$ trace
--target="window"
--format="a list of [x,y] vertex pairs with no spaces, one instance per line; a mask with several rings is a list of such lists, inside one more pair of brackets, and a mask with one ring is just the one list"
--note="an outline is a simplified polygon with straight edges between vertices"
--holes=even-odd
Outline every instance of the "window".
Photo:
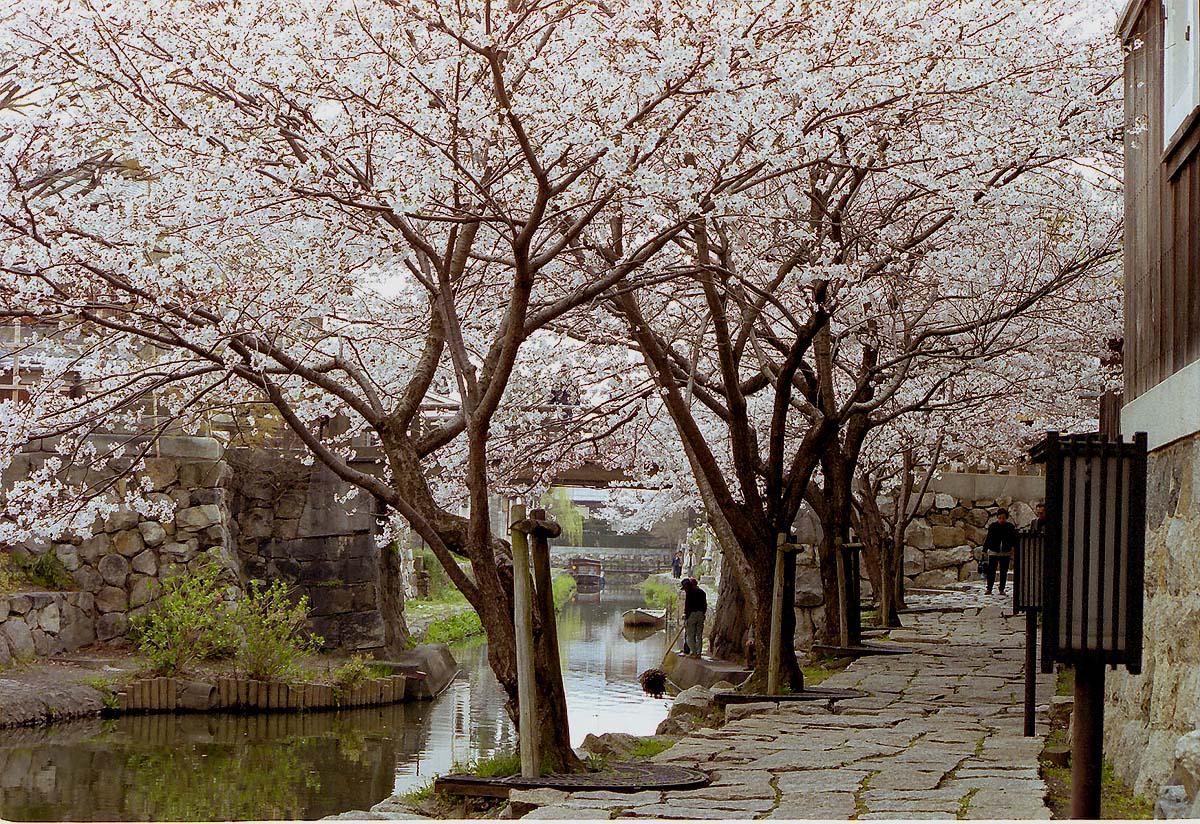
[[1188,116],[1200,103],[1200,32],[1197,27],[1200,10],[1200,0],[1164,0],[1165,22],[1165,35],[1163,65],[1163,119],[1164,145],[1168,145],[1172,137]]

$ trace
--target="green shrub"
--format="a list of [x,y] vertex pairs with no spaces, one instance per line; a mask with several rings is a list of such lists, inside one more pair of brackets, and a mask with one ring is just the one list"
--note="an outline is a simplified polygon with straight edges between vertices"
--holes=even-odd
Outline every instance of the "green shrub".
[[577,591],[577,584],[575,580],[571,575],[564,575],[555,576],[552,581],[552,588],[554,596],[554,602],[556,610],[561,610],[563,606],[573,598]]
[[66,590],[72,588],[74,584],[72,577],[57,554],[51,550],[40,554],[25,557],[17,556],[12,556],[17,566],[31,585],[37,588],[56,591]]
[[315,653],[323,643],[323,639],[308,632],[305,627],[308,613],[308,599],[304,596],[297,599],[291,596],[288,585],[281,581],[275,581],[263,588],[259,581],[251,581],[245,597],[237,605],[233,617],[237,638],[234,664],[240,672],[255,680],[276,680],[288,678],[297,672],[299,660],[304,656]]
[[354,655],[331,673],[330,678],[336,692],[341,693],[351,690],[371,679],[385,677],[393,673],[389,668],[372,662],[361,655]]
[[16,567],[14,558],[10,553],[6,552],[0,555],[0,594],[19,590],[24,584],[24,578]]
[[145,656],[152,671],[160,675],[172,675],[186,671],[199,661],[214,657],[230,647],[233,639],[230,615],[223,602],[223,586],[217,582],[221,571],[215,564],[208,564],[195,572],[169,579],[165,583],[163,595],[149,611],[132,620],[134,642],[139,652]]

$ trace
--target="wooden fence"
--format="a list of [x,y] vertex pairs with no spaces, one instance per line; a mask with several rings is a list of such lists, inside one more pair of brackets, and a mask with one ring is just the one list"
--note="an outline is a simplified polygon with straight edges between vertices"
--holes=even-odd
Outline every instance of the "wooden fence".
[[122,712],[161,712],[229,710],[278,711],[375,706],[400,702],[405,699],[407,677],[402,674],[372,679],[352,688],[339,688],[329,684],[313,683],[289,684],[223,676],[212,681],[197,681],[164,677],[141,679],[130,683],[117,696],[118,709]]

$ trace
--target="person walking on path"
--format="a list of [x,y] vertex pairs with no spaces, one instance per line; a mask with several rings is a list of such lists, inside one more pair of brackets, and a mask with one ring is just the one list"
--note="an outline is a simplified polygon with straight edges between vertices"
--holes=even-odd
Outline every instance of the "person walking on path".
[[684,557],[682,549],[677,549],[673,557],[672,564],[672,571],[673,577],[677,579],[681,578],[682,574],[683,563]]
[[991,595],[997,576],[997,568],[999,568],[999,594],[1005,594],[1008,570],[1011,560],[1011,552],[1018,546],[1019,536],[1015,526],[1008,521],[1008,510],[1003,508],[998,511],[995,522],[989,525],[983,548],[986,554],[985,578],[987,583],[986,592]]
[[1035,507],[1035,518],[1030,527],[1031,531],[1036,534],[1044,534],[1046,521],[1046,507],[1044,502],[1038,502]]
[[684,628],[685,641],[683,654],[693,657],[701,657],[703,642],[703,631],[707,608],[706,593],[699,585],[696,579],[688,577],[681,581],[680,588],[684,593]]

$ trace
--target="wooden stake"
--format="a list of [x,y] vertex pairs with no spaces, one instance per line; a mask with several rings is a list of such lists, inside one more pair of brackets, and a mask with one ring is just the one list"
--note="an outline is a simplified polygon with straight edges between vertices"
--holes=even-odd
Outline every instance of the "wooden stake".
[[773,586],[767,680],[767,693],[771,695],[779,694],[779,675],[781,659],[781,640],[784,585],[784,545],[787,537],[784,533],[778,533],[773,580]]
[[847,570],[844,556],[842,539],[839,537],[834,539],[834,546],[838,585],[839,611],[839,630],[840,642],[843,647],[847,647],[851,644],[848,612],[849,606],[849,570]]
[[522,777],[527,779],[539,777],[534,684],[534,666],[532,624],[532,608],[528,536],[520,527],[526,516],[526,507],[522,504],[514,504],[511,508],[512,525],[510,534],[513,553],[514,573],[514,620],[516,640],[516,659],[518,675],[519,729],[519,747]]

